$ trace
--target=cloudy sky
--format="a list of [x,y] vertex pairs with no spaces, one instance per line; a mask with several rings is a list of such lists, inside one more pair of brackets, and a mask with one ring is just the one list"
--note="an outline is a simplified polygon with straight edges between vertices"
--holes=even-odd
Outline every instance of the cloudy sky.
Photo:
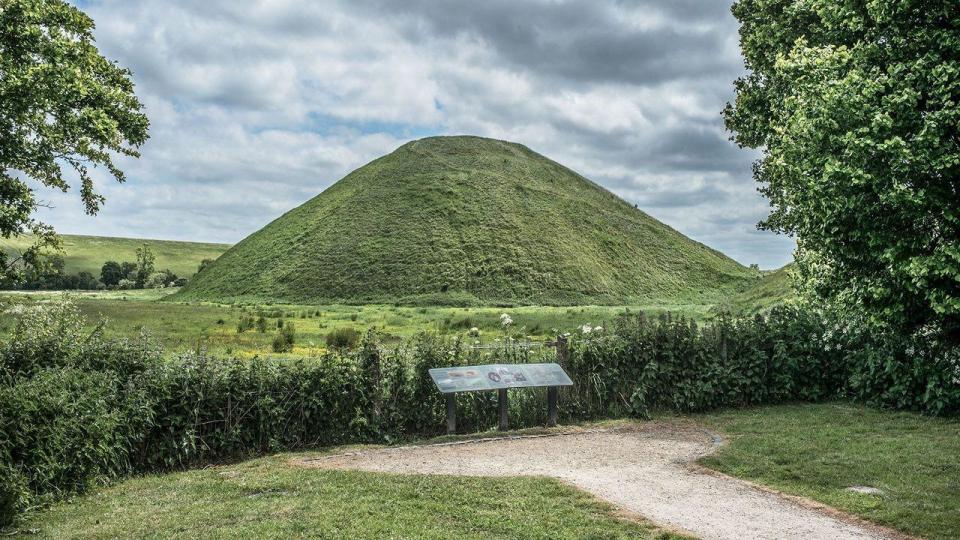
[[122,162],[130,180],[122,186],[103,177],[99,185],[108,202],[97,217],[85,217],[76,194],[40,193],[56,207],[39,215],[62,232],[190,240],[235,242],[323,190],[353,169],[411,139],[437,134],[473,134],[517,141],[580,172],[682,232],[741,261],[772,269],[789,261],[793,240],[754,229],[768,209],[749,174],[756,153],[736,148],[724,131],[719,111],[732,96],[731,81],[743,71],[729,2],[718,0],[531,0],[439,1],[417,0],[246,1],[230,0],[77,0],[77,4],[95,19],[97,44],[104,54],[132,70],[137,89],[151,121],[151,136],[139,160]]

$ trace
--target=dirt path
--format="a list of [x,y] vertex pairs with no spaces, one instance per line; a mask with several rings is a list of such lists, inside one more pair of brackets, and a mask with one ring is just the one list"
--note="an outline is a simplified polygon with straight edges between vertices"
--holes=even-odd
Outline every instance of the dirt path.
[[639,514],[660,525],[703,538],[730,539],[838,539],[889,538],[888,533],[878,528],[857,524],[831,513],[816,510],[789,498],[756,488],[747,483],[699,469],[691,462],[715,449],[719,441],[695,425],[652,424],[640,427],[587,431],[545,436],[512,437],[432,445],[389,448],[297,460],[298,464],[315,467],[350,469],[393,473],[486,476],[537,475],[554,477],[571,483],[625,510]]

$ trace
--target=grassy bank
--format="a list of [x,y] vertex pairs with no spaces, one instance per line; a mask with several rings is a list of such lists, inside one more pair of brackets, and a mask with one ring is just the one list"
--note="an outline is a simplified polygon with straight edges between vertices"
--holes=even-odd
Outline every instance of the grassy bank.
[[[810,498],[913,535],[943,539],[960,537],[960,427],[960,421],[929,418],[910,413],[887,412],[840,403],[830,404],[782,406],[722,412],[694,417],[700,422],[726,435],[730,442],[715,454],[701,461],[706,466],[789,493]],[[882,494],[870,495],[847,490],[854,485],[881,489]]]

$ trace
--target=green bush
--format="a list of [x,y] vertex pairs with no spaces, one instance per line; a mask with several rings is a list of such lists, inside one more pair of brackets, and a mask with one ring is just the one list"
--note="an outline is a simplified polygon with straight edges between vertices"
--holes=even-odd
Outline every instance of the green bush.
[[253,317],[249,315],[243,315],[238,319],[237,329],[237,333],[239,334],[252,329],[257,325]]
[[4,456],[3,461],[0,465],[0,527],[12,522],[18,514],[27,508],[31,493],[26,479],[19,469],[10,464],[11,460],[9,456]]
[[132,472],[129,449],[143,438],[147,422],[151,419],[150,408],[139,391],[127,392],[116,373],[108,371],[87,371],[74,368],[51,368],[40,371],[28,379],[22,379],[0,391],[0,410],[3,434],[2,454],[17,457],[13,466],[24,476],[33,494],[56,497],[75,492],[82,492],[103,480]]
[[149,398],[140,382],[161,365],[159,350],[146,340],[106,340],[98,327],[93,333],[83,332],[83,321],[78,310],[68,302],[25,310],[21,314],[11,340],[0,346],[0,524],[4,523],[11,512],[84,490],[105,480],[135,471],[130,450],[143,439],[152,416]]
[[960,413],[960,350],[938,339],[938,333],[921,331],[914,335],[903,336],[865,324],[845,324],[836,326],[830,337],[830,346],[844,350],[850,370],[848,385],[849,391],[857,399],[877,406],[916,410],[935,415],[955,415]]
[[614,331],[601,337],[574,341],[569,370],[575,381],[573,407],[577,416],[649,415],[650,410],[697,411],[724,406],[740,406],[794,400],[818,400],[840,395],[846,375],[843,357],[823,346],[824,326],[820,319],[804,311],[786,307],[773,310],[769,316],[733,319],[723,315],[705,327],[681,318],[675,319],[667,315],[651,320],[640,314],[621,316],[616,323]]
[[356,389],[361,385],[360,371],[354,359],[330,355],[311,360],[275,361],[267,359],[237,360],[217,359],[195,354],[189,354],[169,361],[146,382],[152,403],[154,423],[139,445],[135,463],[139,470],[160,470],[244,457],[266,452],[345,442],[366,441],[366,402],[363,394]]
[[355,348],[360,339],[360,334],[356,329],[349,327],[342,327],[330,331],[325,337],[325,341],[328,348],[335,349],[351,349]]
[[272,350],[277,353],[292,352],[295,344],[295,327],[293,322],[288,321],[277,333],[272,342]]

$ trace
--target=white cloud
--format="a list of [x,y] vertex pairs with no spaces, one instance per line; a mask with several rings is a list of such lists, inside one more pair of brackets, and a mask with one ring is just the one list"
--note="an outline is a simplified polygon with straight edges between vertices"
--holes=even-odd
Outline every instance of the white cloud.
[[96,35],[101,52],[130,68],[151,120],[151,136],[139,161],[123,160],[129,183],[100,182],[108,203],[96,218],[85,217],[75,195],[42,194],[58,206],[40,216],[64,231],[234,242],[318,193],[356,167],[426,133],[468,133],[519,141],[599,182],[679,230],[745,262],[773,266],[787,262],[793,241],[755,232],[753,226],[768,210],[749,177],[752,153],[734,148],[723,131],[719,112],[732,94],[731,82],[741,71],[734,22],[726,6],[665,0],[639,2],[628,8],[614,1],[517,2],[498,0],[442,8],[427,0],[397,3],[374,0],[306,3],[286,1],[95,0],[81,4],[97,23]]

